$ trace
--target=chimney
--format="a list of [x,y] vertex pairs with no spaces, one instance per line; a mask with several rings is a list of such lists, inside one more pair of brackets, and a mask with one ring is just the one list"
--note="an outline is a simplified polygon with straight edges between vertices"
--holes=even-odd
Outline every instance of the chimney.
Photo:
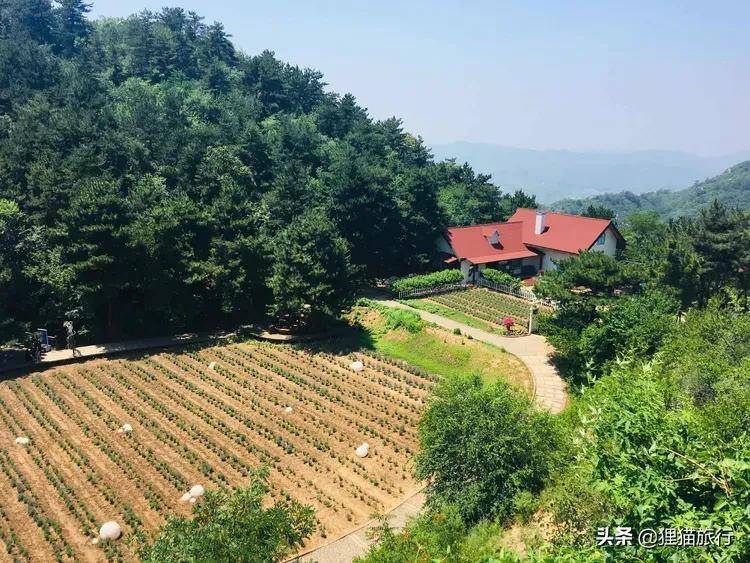
[[538,210],[536,212],[534,233],[538,235],[542,234],[544,232],[546,225],[546,213]]

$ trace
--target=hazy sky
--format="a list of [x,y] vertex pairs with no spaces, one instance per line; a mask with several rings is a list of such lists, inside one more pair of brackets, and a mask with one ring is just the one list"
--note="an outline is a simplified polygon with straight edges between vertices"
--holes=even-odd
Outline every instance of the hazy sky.
[[321,70],[333,91],[353,93],[375,118],[402,117],[408,130],[422,135],[428,142],[480,141],[518,147],[610,150],[677,149],[711,156],[750,149],[750,0],[652,1],[561,0],[504,2],[500,1],[305,1],[94,0],[93,16],[124,16],[137,11],[177,5],[197,12],[209,22],[222,21],[238,47],[250,55],[268,48],[288,62]]

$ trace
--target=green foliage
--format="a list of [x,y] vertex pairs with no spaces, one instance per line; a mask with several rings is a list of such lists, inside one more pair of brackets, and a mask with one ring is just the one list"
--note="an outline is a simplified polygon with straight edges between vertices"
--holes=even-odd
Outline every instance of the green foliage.
[[281,500],[268,507],[264,499],[268,492],[267,473],[262,471],[249,486],[232,491],[223,490],[210,491],[195,505],[193,518],[171,517],[154,543],[142,552],[142,560],[151,562],[218,561],[257,562],[281,561],[302,546],[304,541],[315,531],[315,520],[313,510],[294,501]]
[[382,311],[386,319],[386,328],[389,330],[403,329],[414,334],[421,332],[425,326],[425,322],[414,312],[406,310],[383,307]]
[[719,201],[729,207],[750,208],[750,162],[742,162],[730,168],[720,175],[701,182],[696,182],[692,187],[677,191],[663,190],[641,194],[627,192],[604,194],[583,200],[564,200],[554,205],[555,209],[578,214],[591,207],[611,209],[618,218],[624,218],[636,213],[647,212],[654,212],[664,219],[696,215],[715,200]]
[[59,249],[50,248],[47,230],[41,227],[35,227],[14,201],[0,199],[0,293],[3,297],[0,301],[0,344],[10,340],[20,340],[24,332],[34,329],[47,318],[62,318],[73,300],[70,291],[72,273],[69,268],[63,265]]
[[598,205],[591,203],[580,215],[587,217],[607,219],[612,220],[616,218],[616,214],[614,210],[602,205]]
[[274,296],[272,314],[277,317],[299,320],[309,314],[315,316],[336,314],[338,308],[351,294],[349,253],[347,244],[323,213],[316,211],[306,213],[279,233],[274,242],[272,275],[268,282]]
[[519,288],[521,287],[521,280],[518,278],[506,272],[490,268],[486,268],[481,271],[482,277],[494,283],[509,285],[509,286]]
[[[451,163],[436,164],[421,139],[404,131],[399,120],[373,121],[352,96],[326,92],[322,73],[281,62],[269,51],[251,56],[236,50],[221,23],[206,24],[200,16],[177,7],[125,17],[88,20],[90,4],[81,0],[9,0],[0,5],[0,198],[15,202],[28,225],[27,232],[41,233],[51,266],[42,292],[17,300],[3,322],[5,334],[15,336],[31,322],[58,327],[67,309],[80,310],[79,331],[96,340],[200,329],[265,319],[268,312],[291,318],[298,317],[303,291],[311,288],[321,300],[319,308],[308,295],[307,302],[325,312],[340,307],[356,285],[370,279],[424,271],[432,261],[436,236],[462,212],[466,221],[497,220],[525,194],[504,195],[485,177]],[[330,246],[303,259],[304,242],[282,243],[282,235],[315,232],[329,236]],[[20,267],[9,269],[13,287],[32,286]],[[306,214],[312,209],[319,215],[313,230]],[[295,286],[282,287],[286,276]]]
[[391,285],[393,292],[406,292],[421,289],[437,288],[443,285],[459,283],[463,281],[463,276],[460,270],[454,269],[442,270],[428,274],[418,275],[414,275],[396,280]]
[[589,370],[597,376],[606,370],[607,365],[618,357],[629,354],[637,358],[648,358],[658,349],[663,341],[667,340],[677,327],[677,312],[679,304],[672,298],[659,292],[651,292],[641,295],[624,297],[602,307],[596,322],[588,325],[580,334],[580,352],[589,364]]
[[518,390],[503,382],[484,386],[478,377],[450,377],[442,380],[433,392],[428,408],[420,422],[420,438],[421,450],[416,459],[415,471],[418,478],[427,480],[430,506],[455,505],[465,523],[474,523],[485,518],[506,518],[511,515],[516,495],[524,491],[535,493],[541,490],[553,467],[553,461],[560,439],[554,421],[548,414],[535,410],[530,399]]

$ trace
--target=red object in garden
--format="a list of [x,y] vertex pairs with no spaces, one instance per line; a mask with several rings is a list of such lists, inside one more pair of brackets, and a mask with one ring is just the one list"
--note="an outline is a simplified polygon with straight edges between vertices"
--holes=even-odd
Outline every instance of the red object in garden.
[[515,322],[513,318],[509,317],[505,317],[502,322],[506,330],[510,331]]

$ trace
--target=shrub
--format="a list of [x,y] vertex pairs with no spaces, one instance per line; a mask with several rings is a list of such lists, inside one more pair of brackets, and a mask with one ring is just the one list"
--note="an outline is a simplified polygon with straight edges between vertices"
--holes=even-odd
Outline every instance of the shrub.
[[208,492],[195,506],[193,519],[171,518],[153,545],[145,550],[141,557],[145,561],[161,562],[196,561],[221,561],[254,562],[280,561],[302,545],[303,541],[312,534],[315,528],[314,510],[291,500],[280,500],[267,508],[263,507],[263,501],[268,491],[267,472],[261,472],[248,487],[233,491],[221,490]]
[[400,309],[382,308],[381,310],[386,318],[386,329],[393,330],[401,328],[413,333],[418,333],[424,328],[425,323],[415,312]]
[[488,268],[485,268],[481,273],[482,277],[494,283],[503,284],[518,288],[522,287],[520,279],[505,272]]
[[523,491],[538,493],[546,481],[560,441],[556,423],[548,413],[535,410],[530,399],[519,390],[500,380],[490,386],[483,385],[479,377],[445,377],[435,389],[428,407],[420,423],[421,452],[417,456],[415,470],[417,477],[428,481],[428,501],[433,507],[447,503],[455,505],[466,523],[474,523],[484,518],[507,518],[512,514],[515,496]]
[[449,270],[444,270],[428,274],[411,276],[394,281],[391,286],[394,292],[404,292],[422,289],[434,288],[446,285],[459,283],[463,281],[463,275],[460,270],[454,269]]

